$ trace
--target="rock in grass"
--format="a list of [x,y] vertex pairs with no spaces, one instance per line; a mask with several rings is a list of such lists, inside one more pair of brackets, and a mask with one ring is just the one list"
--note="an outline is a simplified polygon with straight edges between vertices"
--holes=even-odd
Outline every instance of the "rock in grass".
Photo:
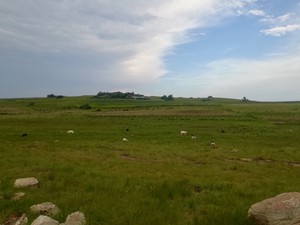
[[27,224],[28,220],[28,219],[25,213],[21,214],[23,215],[13,213],[12,214],[8,216],[9,217],[5,219],[4,223],[1,224],[4,225],[23,225]]
[[60,225],[84,225],[86,224],[86,220],[85,217],[83,213],[78,211],[79,212],[75,212],[71,214],[66,218],[66,222]]
[[290,193],[284,193],[276,196],[272,198],[267,199],[252,205],[248,212],[248,218],[254,222],[259,225],[300,225],[300,192],[292,192]]
[[18,192],[14,194],[11,199],[14,200],[18,200],[22,199],[25,195],[25,193],[23,192]]
[[30,207],[30,209],[32,212],[37,214],[50,216],[54,216],[58,215],[61,211],[56,205],[50,202],[45,202],[43,203],[34,205]]
[[23,213],[21,217],[16,221],[15,225],[23,225],[27,224],[28,220],[28,219],[25,213]]
[[30,178],[21,178],[17,179],[14,183],[14,187],[19,188],[27,187],[31,187],[38,186],[38,182],[39,183],[37,179],[33,177],[28,177]]
[[47,216],[41,215],[30,224],[32,225],[59,225],[59,222]]

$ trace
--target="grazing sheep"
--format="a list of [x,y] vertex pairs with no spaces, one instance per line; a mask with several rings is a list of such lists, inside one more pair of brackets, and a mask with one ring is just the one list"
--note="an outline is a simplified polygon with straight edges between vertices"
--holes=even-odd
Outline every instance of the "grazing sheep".
[[186,135],[187,133],[187,131],[183,130],[181,131],[180,132],[181,135]]
[[27,133],[25,133],[21,135],[23,136],[21,137],[27,137],[28,136]]
[[69,134],[73,134],[75,132],[72,130],[68,130],[67,133]]
[[212,140],[210,144],[212,147],[216,147],[216,143],[213,141]]
[[190,137],[194,140],[197,139],[197,136],[193,135]]
[[124,142],[128,142],[128,139],[124,138],[121,140]]

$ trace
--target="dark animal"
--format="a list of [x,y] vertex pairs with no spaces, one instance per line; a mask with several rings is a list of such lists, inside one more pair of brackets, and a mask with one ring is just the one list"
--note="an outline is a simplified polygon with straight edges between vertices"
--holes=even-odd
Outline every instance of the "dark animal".
[[27,133],[25,133],[21,135],[23,136],[21,137],[27,137],[28,136]]

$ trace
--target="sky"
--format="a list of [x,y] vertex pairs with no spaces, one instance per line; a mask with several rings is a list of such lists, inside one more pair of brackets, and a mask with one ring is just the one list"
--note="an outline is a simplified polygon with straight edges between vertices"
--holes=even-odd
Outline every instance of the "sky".
[[94,95],[101,91],[112,91],[133,92],[150,96],[172,95],[176,97],[205,97],[209,96],[241,99],[245,97],[250,100],[263,101],[300,101],[300,0],[128,0],[0,0],[0,98],[37,97],[45,97],[49,94],[69,96]]

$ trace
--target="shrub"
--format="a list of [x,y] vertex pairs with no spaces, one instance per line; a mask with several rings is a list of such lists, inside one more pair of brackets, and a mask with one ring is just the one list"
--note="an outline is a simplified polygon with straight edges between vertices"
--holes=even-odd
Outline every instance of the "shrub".
[[92,108],[92,106],[86,103],[86,104],[81,105],[79,108],[81,109],[88,110]]

